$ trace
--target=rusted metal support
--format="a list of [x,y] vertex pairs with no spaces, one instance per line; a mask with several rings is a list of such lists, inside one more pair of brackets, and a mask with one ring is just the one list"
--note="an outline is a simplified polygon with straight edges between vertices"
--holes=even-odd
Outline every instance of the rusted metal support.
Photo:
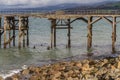
[[113,16],[113,20],[112,31],[112,53],[115,53],[116,52],[115,48],[116,36],[116,18],[117,17]]
[[70,19],[68,19],[68,48],[71,48],[71,30]]
[[92,18],[92,16],[88,16],[88,33],[87,38],[88,36],[87,45],[87,50],[89,51],[91,49],[92,45],[92,24],[91,24],[93,16]]

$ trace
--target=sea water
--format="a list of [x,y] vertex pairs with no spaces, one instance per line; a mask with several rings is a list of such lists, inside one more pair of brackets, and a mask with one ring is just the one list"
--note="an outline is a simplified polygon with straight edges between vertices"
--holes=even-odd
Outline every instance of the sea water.
[[[51,25],[50,21],[46,19],[36,18],[30,17],[29,20],[30,45],[29,48],[25,48],[19,49],[17,47],[5,49],[0,49],[0,75],[4,77],[4,78],[15,73],[19,72],[23,67],[24,66],[28,67],[26,66],[36,65],[41,66],[46,64],[50,64],[58,61],[71,60],[75,60],[89,58],[85,55],[87,54],[87,49],[86,51],[87,45],[87,24],[81,20],[76,21],[71,24],[71,27],[72,25],[73,29],[71,29],[71,49],[66,48],[67,42],[67,30],[57,30],[57,48],[52,50],[47,50],[47,47],[50,46],[50,29]],[[93,43],[92,52],[94,53],[93,57],[97,57],[103,55],[111,55],[111,48],[112,41],[111,37],[112,33],[112,24],[103,19],[97,22],[93,25]],[[120,24],[117,24],[117,36],[116,49],[119,54],[120,42]],[[118,22],[120,19],[117,19]],[[112,20],[111,17],[110,19]],[[16,43],[17,45],[17,42]]]

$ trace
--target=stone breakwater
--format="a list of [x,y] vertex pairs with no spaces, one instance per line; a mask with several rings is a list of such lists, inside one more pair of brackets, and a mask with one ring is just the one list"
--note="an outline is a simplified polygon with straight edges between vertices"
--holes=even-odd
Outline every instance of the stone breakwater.
[[41,67],[37,67],[33,66],[29,67],[28,68],[23,70],[19,73],[5,79],[6,80],[120,80],[120,56],[115,58],[111,57],[108,57],[104,59],[98,60],[88,60],[78,61],[62,62],[57,63],[43,66]]

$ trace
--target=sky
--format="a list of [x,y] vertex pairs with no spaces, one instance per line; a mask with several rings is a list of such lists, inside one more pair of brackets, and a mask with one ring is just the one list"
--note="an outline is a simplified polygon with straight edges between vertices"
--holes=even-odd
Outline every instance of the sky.
[[[86,3],[92,3],[106,1],[111,1],[109,0],[0,0],[0,5],[6,5],[6,6],[10,5],[8,6],[13,5],[22,5],[34,7],[37,6],[44,6],[53,5],[65,3],[83,3],[81,4]],[[114,1],[115,1],[116,0],[114,0]]]

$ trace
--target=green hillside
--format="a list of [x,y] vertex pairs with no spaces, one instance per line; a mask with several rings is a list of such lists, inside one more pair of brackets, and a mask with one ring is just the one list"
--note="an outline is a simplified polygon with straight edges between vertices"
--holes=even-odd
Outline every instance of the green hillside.
[[107,8],[112,9],[116,9],[120,8],[120,1],[115,2],[107,3],[106,3],[102,5],[97,6],[97,8]]

